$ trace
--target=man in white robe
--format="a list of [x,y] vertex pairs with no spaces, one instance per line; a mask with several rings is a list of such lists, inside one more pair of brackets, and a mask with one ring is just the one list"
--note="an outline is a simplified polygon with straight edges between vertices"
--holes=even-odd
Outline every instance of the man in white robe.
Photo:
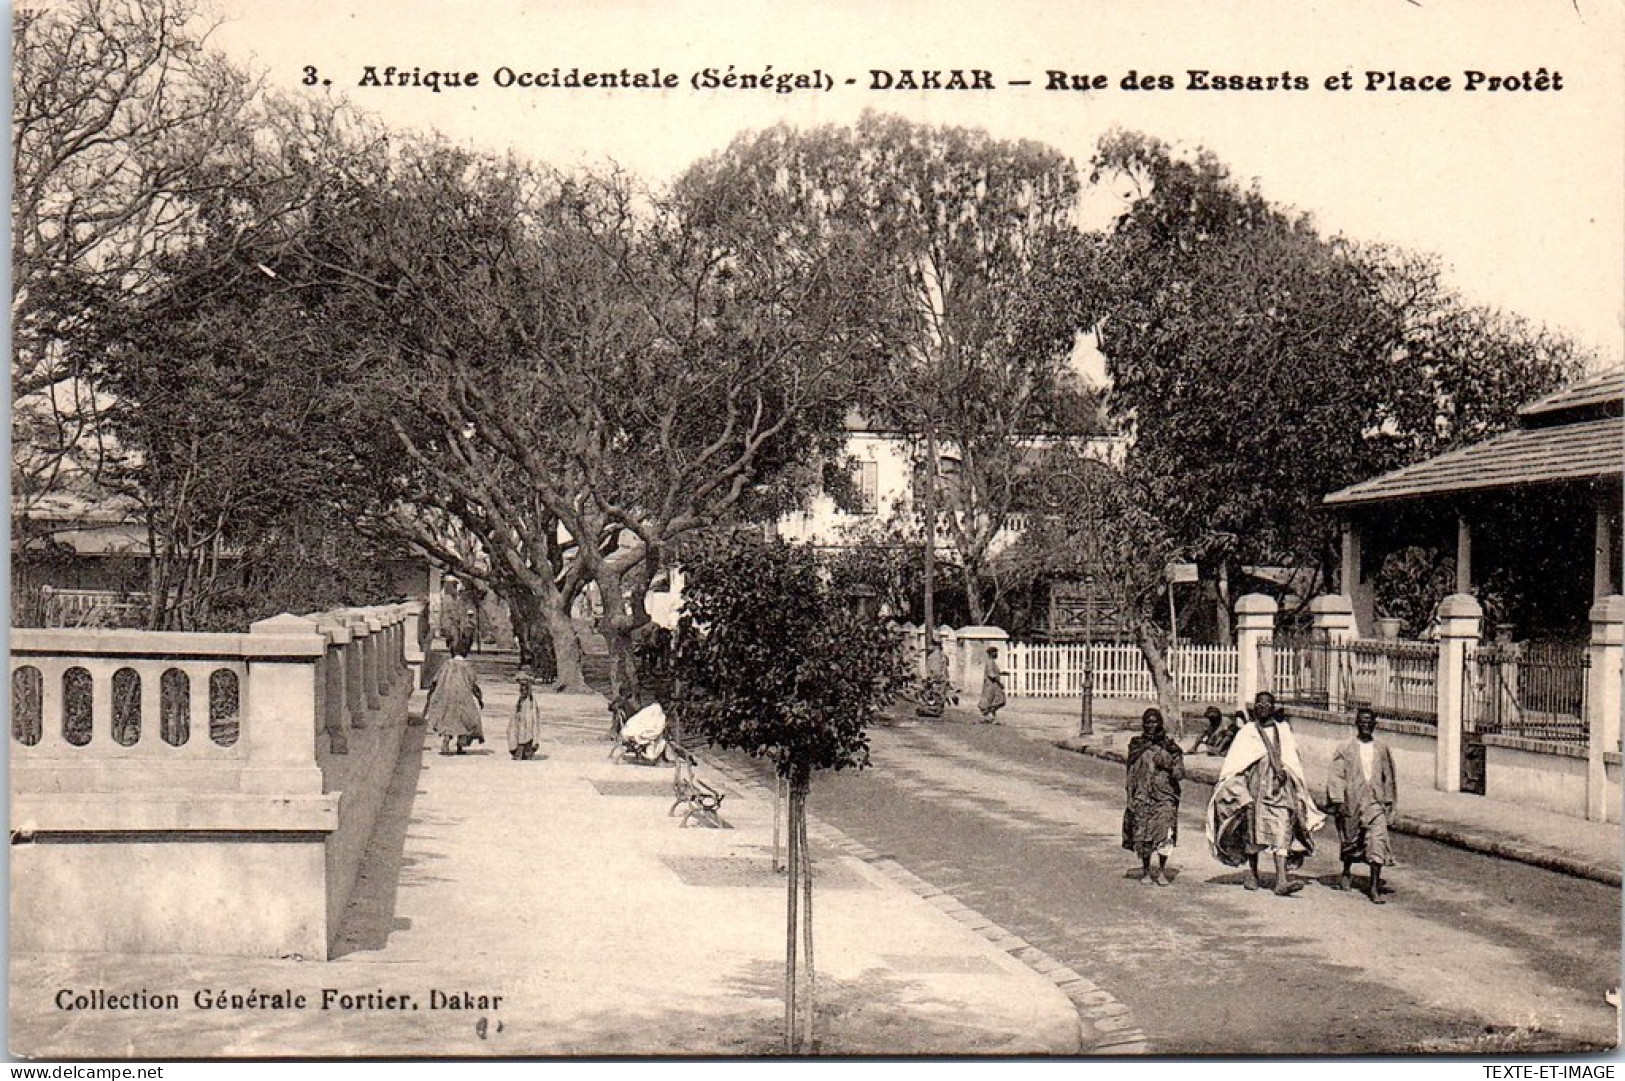
[[1277,710],[1272,694],[1261,692],[1255,700],[1251,723],[1241,727],[1227,753],[1207,813],[1207,837],[1214,856],[1232,867],[1246,863],[1245,889],[1259,889],[1258,856],[1269,852],[1275,865],[1274,893],[1286,897],[1302,889],[1302,883],[1290,880],[1287,872],[1313,851],[1312,834],[1326,821],[1310,796],[1293,732]]

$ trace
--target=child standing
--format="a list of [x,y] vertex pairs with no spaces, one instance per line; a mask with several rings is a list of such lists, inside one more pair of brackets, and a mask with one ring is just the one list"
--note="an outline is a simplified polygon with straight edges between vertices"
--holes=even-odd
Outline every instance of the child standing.
[[520,669],[516,676],[519,694],[514,713],[508,729],[508,742],[511,757],[518,762],[536,758],[540,726],[539,706],[532,696],[533,676],[527,669]]

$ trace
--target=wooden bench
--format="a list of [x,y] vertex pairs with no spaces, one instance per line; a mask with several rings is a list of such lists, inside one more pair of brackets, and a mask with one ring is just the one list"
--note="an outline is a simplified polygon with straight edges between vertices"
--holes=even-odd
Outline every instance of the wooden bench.
[[692,819],[710,828],[729,828],[718,813],[726,794],[697,777],[697,758],[685,748],[673,742],[668,746],[676,760],[673,785],[675,800],[667,816],[675,815],[679,808],[686,808],[680,822],[680,828],[687,826]]

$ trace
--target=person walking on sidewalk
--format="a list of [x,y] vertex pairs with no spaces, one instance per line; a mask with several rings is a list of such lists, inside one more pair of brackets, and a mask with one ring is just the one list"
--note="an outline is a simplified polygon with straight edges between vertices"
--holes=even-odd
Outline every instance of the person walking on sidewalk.
[[453,656],[439,668],[431,684],[425,718],[430,730],[441,739],[440,753],[444,755],[455,753],[460,755],[473,742],[485,743],[480,711],[483,706],[483,698],[470,662],[466,658],[467,646],[460,644]]
[[1259,889],[1258,861],[1260,853],[1270,853],[1275,865],[1274,893],[1285,897],[1300,891],[1303,883],[1289,880],[1288,871],[1313,852],[1312,835],[1326,820],[1310,798],[1294,736],[1284,718],[1278,715],[1272,694],[1260,692],[1255,700],[1251,724],[1241,727],[1224,760],[1207,812],[1207,835],[1213,856],[1230,866],[1247,865],[1243,886],[1250,891]]
[[1350,890],[1352,864],[1364,862],[1369,868],[1369,896],[1372,903],[1383,904],[1381,876],[1384,867],[1392,862],[1389,827],[1397,797],[1397,775],[1390,748],[1374,738],[1378,718],[1370,708],[1359,708],[1355,720],[1356,736],[1342,743],[1332,757],[1327,788],[1328,802],[1340,834],[1342,870],[1337,889]]
[[982,690],[978,706],[984,723],[994,724],[998,723],[996,715],[998,710],[1006,704],[1007,700],[1003,684],[1003,674],[998,664],[998,647],[989,646],[986,651],[987,655],[984,671]]
[[508,744],[511,757],[518,762],[536,758],[540,726],[539,706],[532,694],[533,677],[529,669],[521,668],[516,674],[518,689],[518,700],[508,728]]
[[[1142,718],[1142,734],[1131,739],[1127,753],[1127,807],[1125,813],[1123,846],[1133,851],[1141,859],[1140,881],[1163,887],[1170,884],[1166,871],[1169,854],[1176,845],[1181,783],[1184,777],[1183,754],[1177,743],[1166,735],[1164,718],[1160,710],[1153,708],[1145,711]],[[1159,862],[1154,873],[1150,862],[1154,855]]]

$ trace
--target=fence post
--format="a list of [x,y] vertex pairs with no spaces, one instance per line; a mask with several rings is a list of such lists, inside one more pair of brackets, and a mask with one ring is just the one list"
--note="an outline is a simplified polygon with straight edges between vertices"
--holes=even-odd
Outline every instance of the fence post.
[[1466,683],[1466,658],[1479,642],[1482,610],[1477,600],[1469,594],[1451,594],[1440,603],[1437,614],[1440,627],[1436,677],[1436,790],[1459,793],[1462,789],[1462,762]]
[[1604,753],[1620,751],[1622,698],[1625,694],[1625,670],[1621,670],[1625,654],[1625,596],[1611,595],[1599,599],[1590,610],[1591,632],[1585,701],[1585,711],[1588,730],[1587,818],[1601,823],[1608,821],[1609,800]]
[[963,693],[968,697],[979,695],[982,688],[986,659],[986,648],[998,647],[1002,656],[1007,655],[1008,634],[1001,628],[994,626],[972,626],[959,629],[957,636],[962,654]]
[[316,755],[317,662],[327,651],[327,642],[314,621],[288,613],[250,624],[248,659],[247,702],[242,704],[242,738],[247,750],[247,767],[241,775],[243,791],[283,794],[321,793],[323,781]]
[[1328,711],[1336,713],[1347,709],[1347,689],[1342,678],[1344,667],[1337,663],[1345,646],[1357,637],[1355,614],[1352,598],[1342,594],[1316,596],[1308,605],[1313,629],[1318,640],[1323,640],[1327,648],[1323,664]]
[[1246,594],[1236,601],[1236,637],[1238,654],[1237,709],[1245,709],[1261,690],[1269,690],[1273,682],[1273,672],[1266,670],[1265,665],[1273,666],[1273,650],[1268,658],[1263,655],[1267,646],[1272,645],[1278,608],[1277,602],[1267,595]]

